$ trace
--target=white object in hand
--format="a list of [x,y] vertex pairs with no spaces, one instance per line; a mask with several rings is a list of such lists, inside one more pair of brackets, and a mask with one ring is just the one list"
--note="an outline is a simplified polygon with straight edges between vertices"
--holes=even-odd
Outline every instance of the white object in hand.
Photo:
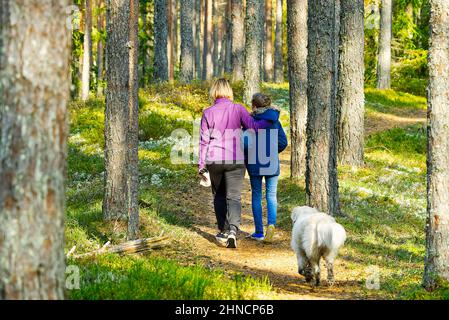
[[206,187],[210,187],[211,185],[210,175],[209,172],[206,172],[202,174],[202,178],[200,182],[200,185]]

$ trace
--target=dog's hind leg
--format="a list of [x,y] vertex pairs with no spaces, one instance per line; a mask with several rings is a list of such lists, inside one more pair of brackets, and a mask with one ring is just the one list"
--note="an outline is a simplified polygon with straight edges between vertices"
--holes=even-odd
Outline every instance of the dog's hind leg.
[[305,270],[308,264],[308,260],[305,253],[301,248],[297,253],[298,267],[298,273],[301,275],[305,276]]
[[331,286],[335,283],[333,265],[334,267],[334,262],[336,255],[332,252],[330,252],[325,258],[327,273],[327,280],[329,285]]
[[310,260],[310,268],[312,277],[310,280],[310,281],[314,279],[312,278],[315,278],[315,282],[314,284],[315,286],[319,286],[320,284],[320,273],[319,258],[318,261],[315,259],[314,260]]

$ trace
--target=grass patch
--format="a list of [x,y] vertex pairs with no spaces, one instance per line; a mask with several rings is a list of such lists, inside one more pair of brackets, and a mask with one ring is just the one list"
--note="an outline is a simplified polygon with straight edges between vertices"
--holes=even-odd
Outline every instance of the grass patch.
[[121,257],[114,255],[106,255],[93,260],[86,260],[77,264],[81,267],[81,277],[80,290],[74,290],[69,293],[70,298],[76,300],[82,299],[95,300],[175,300],[256,299],[264,296],[270,292],[271,288],[267,278],[258,280],[240,275],[235,275],[231,277],[226,276],[222,271],[213,270],[200,266],[181,266],[177,262],[165,259],[148,257]]

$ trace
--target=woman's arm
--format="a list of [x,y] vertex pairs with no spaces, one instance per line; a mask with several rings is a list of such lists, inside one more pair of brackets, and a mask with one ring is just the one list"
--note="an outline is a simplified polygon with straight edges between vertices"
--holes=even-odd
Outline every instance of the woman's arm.
[[239,109],[241,119],[241,123],[244,129],[255,129],[253,130],[264,129],[269,127],[273,124],[271,121],[263,120],[255,120],[243,106],[239,105],[237,105]]
[[200,130],[200,136],[199,157],[199,171],[200,171],[205,168],[206,164],[206,157],[209,143],[210,139],[210,133],[205,115],[203,114],[201,121]]
[[279,121],[278,136],[278,153],[280,153],[286,149],[288,145],[287,137],[283,128],[280,122]]

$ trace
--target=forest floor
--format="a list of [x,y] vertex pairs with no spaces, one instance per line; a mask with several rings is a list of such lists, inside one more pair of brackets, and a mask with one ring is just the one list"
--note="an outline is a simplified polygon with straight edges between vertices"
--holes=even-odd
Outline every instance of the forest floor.
[[[247,237],[253,232],[249,181],[246,176],[243,194],[243,216],[237,249],[227,249],[217,245],[214,239],[216,230],[211,191],[199,185],[195,164],[181,165],[173,164],[170,159],[171,148],[174,142],[170,135],[174,128],[181,128],[192,134],[192,122],[207,105],[207,84],[197,84],[189,86],[175,86],[151,87],[140,94],[140,189],[141,237],[158,236],[163,230],[170,239],[170,246],[146,254],[126,257],[108,256],[68,261],[81,267],[82,283],[80,290],[69,292],[71,299],[432,299],[449,297],[448,287],[429,295],[421,287],[424,253],[424,229],[426,210],[425,196],[426,104],[425,98],[388,90],[366,89],[366,131],[365,166],[361,168],[339,166],[339,175],[341,206],[345,216],[337,219],[347,230],[348,238],[337,259],[335,267],[336,284],[330,288],[326,283],[326,271],[322,265],[322,286],[313,288],[306,284],[302,276],[298,275],[296,258],[290,247],[291,208],[305,203],[304,180],[294,181],[289,178],[289,148],[281,156],[281,175],[278,190],[278,223],[275,240],[272,244],[256,242]],[[76,245],[76,253],[88,252],[102,246],[105,242],[120,243],[125,240],[126,230],[120,222],[106,223],[102,221],[101,206],[104,169],[102,156],[104,102],[93,100],[86,104],[75,102],[71,107],[71,133],[69,141],[69,186],[67,194],[68,210],[66,227],[67,251]],[[283,108],[281,122],[288,128],[288,85],[265,84],[263,90],[272,95],[274,102]],[[242,94],[241,83],[234,87],[238,102]],[[376,282],[380,287],[372,289]]]
[[[242,225],[238,237],[238,249],[234,250],[226,249],[217,243],[214,236],[217,232],[211,193],[209,188],[194,187],[187,193],[177,195],[172,201],[183,199],[181,205],[192,210],[193,214],[192,218],[191,235],[183,240],[195,243],[193,251],[178,251],[173,257],[179,260],[196,262],[200,258],[209,267],[236,271],[258,278],[267,276],[276,292],[269,297],[276,299],[291,300],[314,299],[367,299],[386,298],[376,290],[366,290],[362,288],[366,277],[360,270],[348,267],[346,262],[347,258],[343,252],[342,258],[337,260],[335,267],[336,281],[333,286],[327,286],[326,280],[322,281],[323,285],[318,288],[313,288],[305,282],[304,278],[298,275],[296,257],[290,247],[291,231],[278,229],[273,243],[260,242],[252,240],[250,236],[254,231],[254,227],[251,209],[251,191],[248,174],[246,175],[242,196]],[[366,136],[395,128],[402,128],[426,121],[426,112],[422,109],[392,109],[388,113],[372,112],[370,116],[366,118]],[[282,177],[290,177],[290,146],[281,155],[281,167]],[[321,266],[324,280],[326,275],[324,260]],[[284,199],[285,195],[281,193],[278,198],[281,203]]]

